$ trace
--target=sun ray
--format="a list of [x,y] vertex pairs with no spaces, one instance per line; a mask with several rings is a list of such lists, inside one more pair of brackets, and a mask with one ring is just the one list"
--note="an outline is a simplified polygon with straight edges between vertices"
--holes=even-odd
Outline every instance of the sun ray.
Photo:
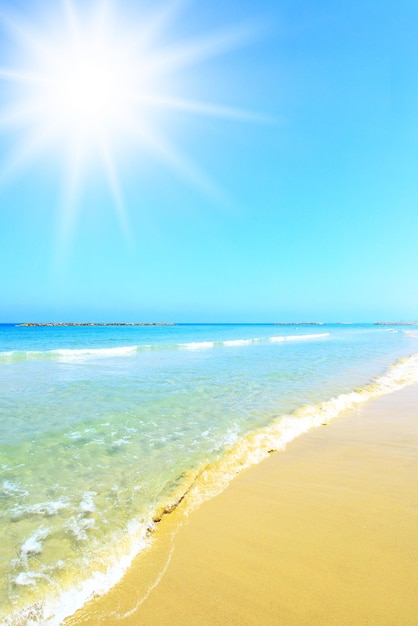
[[181,69],[201,62],[223,54],[233,49],[248,43],[255,38],[257,31],[253,25],[247,23],[236,26],[230,27],[196,39],[169,48],[153,55],[149,62],[147,69],[151,72],[156,72]]
[[137,30],[135,36],[129,38],[127,42],[127,50],[128,54],[148,54],[150,49],[153,45],[162,35],[168,26],[173,22],[174,18],[191,0],[172,0],[155,9],[151,15],[142,16],[140,27]]
[[131,132],[135,134],[141,144],[160,161],[166,164],[173,171],[201,192],[215,199],[224,205],[227,201],[225,192],[219,188],[209,176],[199,168],[177,148],[170,144],[167,138],[163,137],[155,128],[144,128],[131,123]]
[[136,6],[137,19],[123,18],[113,0],[91,0],[88,4],[77,0],[60,0],[46,20],[42,22],[40,14],[32,21],[2,13],[0,18],[16,44],[15,57],[9,57],[0,64],[0,83],[7,87],[0,108],[0,130],[21,134],[16,139],[14,149],[0,169],[0,182],[15,176],[49,150],[54,159],[66,156],[63,180],[63,200],[60,204],[58,247],[66,251],[74,234],[82,203],[83,183],[90,173],[100,167],[116,212],[121,231],[128,242],[132,242],[120,173],[121,163],[125,153],[148,152],[201,192],[215,199],[218,204],[228,203],[225,194],[198,165],[170,140],[170,130],[162,131],[164,112],[173,111],[183,114],[220,118],[243,122],[272,123],[268,117],[247,110],[169,93],[173,78],[185,68],[209,61],[248,43],[259,36],[260,29],[254,22],[238,24],[163,46],[164,34],[190,0],[171,0],[140,14]]
[[240,121],[244,121],[264,123],[273,123],[273,120],[267,116],[259,114],[239,108],[222,106],[210,103],[165,96],[155,95],[150,94],[146,96],[142,96],[138,98],[138,102],[145,104],[201,115],[228,119]]
[[100,139],[102,159],[111,193],[113,198],[117,213],[119,224],[126,241],[130,248],[133,249],[133,240],[126,210],[116,165],[112,155],[112,151],[106,138],[103,135]]
[[72,0],[61,0],[64,15],[66,19],[65,23],[67,31],[70,37],[70,40],[76,48],[80,38],[80,25],[77,13],[74,5]]
[[6,164],[0,169],[0,183],[4,183],[13,179],[24,169],[36,161],[43,155],[54,145],[56,137],[56,127],[52,123],[49,128],[44,127],[34,129],[27,134],[24,139],[20,140],[9,154],[6,160]]
[[4,79],[8,81],[19,83],[31,84],[38,83],[44,83],[45,79],[43,75],[27,71],[18,70],[10,68],[0,67],[0,78]]
[[9,131],[18,129],[25,125],[29,125],[33,119],[39,112],[39,106],[37,106],[33,103],[29,103],[23,102],[13,106],[5,107],[0,111],[0,128]]
[[67,160],[67,166],[65,170],[65,175],[62,187],[62,200],[60,204],[60,210],[58,214],[58,220],[57,235],[53,252],[53,266],[62,267],[67,257],[76,226],[80,209],[79,197],[82,190],[83,180],[86,169],[86,147],[82,138],[75,136],[72,139],[68,147]]
[[26,22],[22,19],[13,18],[9,15],[2,15],[1,21],[3,22],[16,41],[20,43],[21,48],[31,52],[31,58],[34,58],[38,61],[42,61],[50,57],[51,51],[51,41],[45,37],[42,33],[36,30],[33,25]]

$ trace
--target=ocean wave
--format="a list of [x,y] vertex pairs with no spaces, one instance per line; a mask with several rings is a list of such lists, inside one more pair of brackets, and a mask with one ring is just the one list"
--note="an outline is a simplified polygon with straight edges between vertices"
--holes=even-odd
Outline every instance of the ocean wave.
[[330,335],[330,333],[319,333],[315,334],[303,335],[281,336],[277,336],[269,338],[271,342],[295,341],[308,340],[322,338],[326,337]]
[[125,356],[136,352],[139,346],[127,346],[125,347],[103,348],[70,349],[49,350],[49,354],[58,356],[59,357],[83,357],[87,356],[102,357]]
[[71,348],[40,351],[32,350],[25,350],[21,351],[17,350],[0,352],[0,362],[12,362],[30,360],[47,360],[51,359],[64,360],[75,360],[87,358],[100,358],[124,356],[137,352],[139,346],[121,346],[123,347],[101,348],[93,348],[71,349]]
[[181,344],[180,343],[178,347],[192,350],[197,350],[204,349],[213,348],[215,344],[215,342],[211,341],[203,341],[201,342],[193,342]]
[[253,338],[255,339],[243,339],[231,340],[227,340],[221,343],[225,346],[237,346],[248,345],[252,343],[256,343],[261,341],[261,339],[257,338]]
[[[406,336],[414,338],[418,338],[418,331],[408,330],[404,330],[406,331],[403,331]],[[395,332],[397,332],[396,330]]]
[[75,349],[69,348],[47,350],[43,351],[31,350],[17,350],[0,352],[0,363],[14,362],[30,360],[59,360],[67,362],[100,358],[126,357],[134,355],[142,351],[183,349],[190,350],[203,350],[224,347],[238,347],[270,342],[274,343],[290,341],[309,341],[328,337],[331,333],[317,333],[315,334],[274,336],[270,337],[224,340],[214,341],[210,340],[168,344],[151,344],[97,348],[79,348]]

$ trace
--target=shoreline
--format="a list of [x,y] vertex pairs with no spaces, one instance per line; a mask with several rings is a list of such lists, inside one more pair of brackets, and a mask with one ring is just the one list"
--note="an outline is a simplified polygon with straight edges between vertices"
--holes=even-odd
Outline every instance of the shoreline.
[[416,561],[418,557],[415,536],[418,519],[412,508],[418,494],[418,461],[412,450],[412,442],[418,442],[418,421],[413,413],[418,401],[418,386],[414,385],[370,401],[360,407],[342,414],[326,428],[315,428],[289,443],[285,452],[272,455],[261,463],[243,472],[219,495],[203,504],[187,518],[181,505],[159,523],[152,547],[138,556],[125,578],[105,596],[94,601],[66,620],[65,624],[118,624],[125,626],[162,623],[168,619],[174,624],[261,624],[268,621],[285,625],[334,623],[345,624],[413,625],[418,613]]

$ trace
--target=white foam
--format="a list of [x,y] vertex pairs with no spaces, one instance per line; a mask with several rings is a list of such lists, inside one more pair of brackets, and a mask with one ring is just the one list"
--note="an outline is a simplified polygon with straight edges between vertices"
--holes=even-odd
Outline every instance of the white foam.
[[126,436],[118,439],[113,442],[113,446],[120,446],[124,445],[132,443],[131,442],[131,438],[127,436]]
[[330,335],[330,333],[315,333],[317,334],[298,335],[278,336],[274,336],[269,338],[271,342],[297,341],[309,340],[326,337]]
[[61,510],[67,508],[70,504],[68,500],[62,498],[56,501],[48,501],[48,502],[31,505],[17,505],[12,508],[11,512],[12,518],[17,519],[31,515],[48,516],[52,516],[57,514]]
[[13,357],[17,354],[19,354],[19,352],[15,350],[11,351],[4,351],[0,352],[0,360],[8,360],[13,359]]
[[101,348],[91,348],[75,349],[67,348],[42,351],[26,350],[28,351],[15,351],[0,352],[0,361],[13,361],[39,359],[50,359],[56,358],[60,360],[77,360],[91,357],[96,358],[102,358],[124,356],[132,354],[138,351],[139,346],[121,346],[123,347]]
[[96,522],[94,518],[86,517],[82,514],[80,514],[72,517],[65,523],[65,527],[73,536],[77,541],[86,541],[88,537],[88,531],[94,528]]
[[179,347],[191,350],[196,350],[212,348],[214,347],[214,342],[212,341],[206,341],[202,342],[193,342],[182,344],[181,343]]
[[2,489],[3,493],[6,497],[15,496],[23,497],[29,495],[29,492],[18,485],[7,480],[3,480]]
[[89,356],[98,357],[102,357],[125,356],[137,352],[137,346],[128,346],[126,347],[102,348],[69,349],[50,350],[47,354],[55,355],[59,357],[70,358],[91,357]]
[[39,578],[39,575],[33,572],[20,572],[16,577],[14,580],[15,584],[19,585],[20,586],[34,586]]
[[42,541],[49,535],[49,530],[43,527],[36,530],[22,545],[20,549],[20,557],[23,562],[27,562],[28,556],[31,555],[40,554],[42,551]]
[[239,339],[237,340],[231,340],[225,341],[224,340],[223,345],[228,346],[235,346],[246,345],[257,342],[257,339]]
[[277,342],[310,340],[327,337],[331,333],[315,333],[317,334],[294,335],[289,335],[266,337],[265,339],[257,337],[248,339],[240,339],[228,340],[217,342],[212,341],[192,342],[183,344],[179,344],[181,348],[191,349],[195,350],[212,348],[217,345],[220,346],[224,346],[228,347],[250,345],[264,341]]
[[63,348],[44,351],[15,351],[0,352],[0,361],[12,361],[36,359],[57,359],[63,361],[75,361],[93,358],[99,358],[120,357],[132,355],[142,350],[157,348],[179,348],[191,350],[202,350],[212,348],[216,345],[223,346],[242,346],[269,340],[273,342],[286,341],[315,339],[328,336],[329,332],[320,334],[302,335],[272,337],[263,339],[263,338],[240,339],[220,341],[201,341],[178,344],[166,345],[144,345],[124,346],[101,348],[80,348],[76,349],[68,348]]
[[96,511],[96,507],[94,503],[93,497],[98,494],[96,493],[98,492],[88,491],[83,496],[83,498],[80,504],[80,508],[82,512],[87,513],[92,513]]
[[223,436],[219,438],[215,445],[213,446],[212,450],[220,450],[223,448],[233,446],[237,442],[239,438],[239,430],[238,425],[235,424],[230,428],[227,431]]

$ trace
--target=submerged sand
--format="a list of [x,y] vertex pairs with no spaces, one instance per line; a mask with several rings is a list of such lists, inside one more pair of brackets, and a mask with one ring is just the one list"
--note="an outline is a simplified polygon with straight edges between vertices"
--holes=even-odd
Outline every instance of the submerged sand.
[[418,385],[369,402],[358,409],[343,414],[328,426],[314,429],[289,444],[284,452],[274,454],[257,466],[241,473],[224,492],[185,518],[181,507],[160,522],[152,548],[139,557],[123,580],[106,596],[94,602],[68,620],[65,624],[137,625],[154,626],[166,623],[182,626],[249,625],[276,624],[285,626],[318,625],[417,626],[418,617]]

